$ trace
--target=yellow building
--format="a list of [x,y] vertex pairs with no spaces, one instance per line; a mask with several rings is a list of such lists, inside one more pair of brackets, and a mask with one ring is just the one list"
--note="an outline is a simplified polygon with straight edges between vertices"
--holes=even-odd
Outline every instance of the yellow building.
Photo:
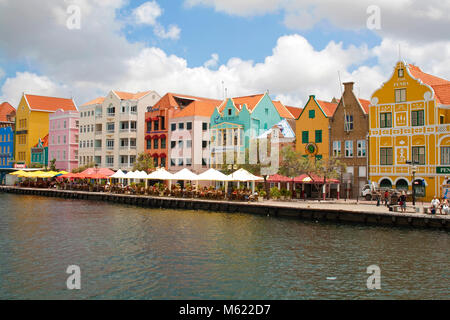
[[329,156],[329,141],[330,119],[333,115],[337,107],[337,103],[318,100],[316,100],[314,95],[310,95],[309,99],[298,118],[296,121],[296,150],[305,156],[308,156],[312,158],[328,160]]
[[435,196],[442,196],[442,186],[447,183],[450,171],[450,81],[424,73],[419,67],[401,61],[396,64],[392,76],[372,96],[369,114],[369,179],[381,186],[412,190],[413,172],[415,177],[415,184],[416,195],[419,200],[428,201]]
[[40,96],[35,95],[23,94],[17,109],[16,118],[15,147],[15,162],[19,164],[25,164],[29,167],[31,160],[31,148],[39,142],[39,138],[46,136],[49,132],[49,114],[56,112],[59,108],[65,111],[77,111],[74,101],[70,99]]

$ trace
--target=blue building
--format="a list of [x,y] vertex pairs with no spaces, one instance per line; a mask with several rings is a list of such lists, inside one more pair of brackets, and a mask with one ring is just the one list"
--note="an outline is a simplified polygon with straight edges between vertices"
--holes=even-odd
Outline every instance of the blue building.
[[1,127],[0,130],[0,168],[13,168],[14,148],[14,132],[12,127]]

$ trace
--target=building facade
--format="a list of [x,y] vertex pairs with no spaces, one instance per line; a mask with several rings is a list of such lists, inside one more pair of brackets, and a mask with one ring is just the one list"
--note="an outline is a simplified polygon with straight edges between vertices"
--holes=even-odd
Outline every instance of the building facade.
[[48,153],[48,139],[49,135],[47,135],[41,139],[39,139],[38,143],[32,147],[30,151],[31,153],[31,166],[36,167],[43,168],[47,168],[49,164]]
[[247,150],[251,149],[250,141],[253,147],[257,140],[258,136],[274,126],[284,119],[293,119],[294,117],[284,105],[278,101],[273,101],[267,93],[249,96],[232,98],[225,99],[220,106],[215,109],[210,119],[210,129],[211,139],[210,154],[211,152],[210,162],[212,167],[219,169],[226,163],[253,162],[257,159],[257,155],[249,151],[247,157],[245,154]]
[[204,172],[208,169],[210,136],[209,135],[209,121],[214,110],[221,102],[220,100],[202,101],[196,100],[175,114],[169,121],[169,139],[170,143],[169,148],[169,171],[174,172],[187,168],[197,174]]
[[[193,104],[194,102],[217,103],[217,100],[174,93],[167,93],[152,107],[147,112],[145,116],[146,120],[146,130],[145,139],[146,141],[145,152],[152,156],[155,167],[164,167],[168,169],[176,167],[184,167],[187,157],[189,156],[183,157],[178,154],[174,154],[175,162],[173,166],[170,166],[169,159],[170,145],[169,141],[170,129],[171,124],[169,122],[174,116]],[[176,130],[184,131],[185,126]],[[185,113],[187,117],[191,117],[188,113]],[[183,159],[183,164],[181,165],[181,159]]]
[[0,128],[5,127],[12,127],[14,131],[15,126],[15,123],[16,109],[7,102],[3,102],[0,106]]
[[31,148],[38,144],[39,140],[49,134],[49,115],[55,112],[59,109],[66,111],[77,111],[77,107],[72,99],[49,97],[25,94],[24,93],[17,108],[16,117],[15,150],[15,162],[19,164],[24,164],[29,166],[31,162]]
[[12,126],[7,126],[3,127],[0,127],[0,168],[13,168],[14,151],[14,132]]
[[78,167],[78,157],[79,135],[79,113],[76,111],[68,111],[58,110],[49,116],[49,145],[48,149],[50,160],[56,159],[55,165],[57,169],[70,172],[74,169]]
[[361,189],[368,181],[368,148],[369,116],[368,114],[370,101],[357,98],[353,91],[354,82],[348,82],[344,84],[344,92],[330,121],[330,149],[330,153],[333,157],[346,164],[347,172],[342,176],[344,185],[342,185],[341,190],[348,191],[348,196],[353,198],[357,197]]
[[315,96],[311,95],[308,101],[296,121],[296,150],[304,156],[319,160],[322,159],[327,160],[329,159],[330,137],[330,119],[332,118],[337,106],[337,103],[316,100]]
[[79,150],[79,165],[83,166],[93,162],[99,166],[116,170],[120,169],[125,170],[131,170],[136,160],[139,153],[144,152],[145,148],[145,112],[150,108],[159,100],[160,96],[155,91],[150,91],[135,93],[122,92],[113,90],[105,98],[99,98],[87,103],[80,107]]
[[424,201],[429,201],[435,196],[442,196],[442,186],[447,185],[450,169],[450,81],[425,73],[419,67],[400,61],[395,65],[392,76],[372,95],[369,115],[370,137],[369,179],[383,187],[393,187],[399,189],[405,189],[414,187],[417,197]]

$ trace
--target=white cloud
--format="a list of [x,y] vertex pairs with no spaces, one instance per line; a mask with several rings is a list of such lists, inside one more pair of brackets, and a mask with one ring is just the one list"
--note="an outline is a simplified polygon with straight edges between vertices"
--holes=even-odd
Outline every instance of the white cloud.
[[171,39],[175,40],[179,39],[180,34],[181,30],[178,26],[174,25],[170,25],[168,30],[166,31],[164,27],[160,24],[156,24],[154,28],[154,33],[159,37],[165,39]]
[[204,67],[209,68],[214,68],[218,66],[219,56],[217,53],[213,53],[211,56],[211,59],[210,59],[204,63]]
[[142,24],[155,25],[158,17],[162,16],[162,10],[159,5],[159,4],[154,1],[150,1],[152,2],[146,2],[141,5],[132,11],[135,17],[138,24]]
[[367,8],[372,5],[379,6],[381,15],[381,30],[374,30],[378,35],[399,39],[406,39],[427,42],[441,40],[448,40],[448,33],[450,22],[450,1],[434,0],[425,1],[417,0],[343,0],[339,1],[331,0],[258,0],[243,1],[237,0],[185,0],[185,4],[190,7],[198,5],[213,7],[217,11],[239,16],[250,16],[283,11],[285,25],[295,30],[310,29],[322,20],[326,20],[337,27],[349,30],[359,30],[366,29],[366,22],[370,15],[367,12]]

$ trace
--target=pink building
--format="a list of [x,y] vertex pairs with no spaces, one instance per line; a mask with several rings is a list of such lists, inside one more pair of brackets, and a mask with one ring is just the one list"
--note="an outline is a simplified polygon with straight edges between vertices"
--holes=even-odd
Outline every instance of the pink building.
[[64,170],[69,172],[78,167],[79,125],[79,112],[75,111],[64,111],[60,109],[49,116],[49,138],[48,140],[49,148],[48,152],[49,156],[49,162],[54,159],[56,159],[55,165],[58,170]]

